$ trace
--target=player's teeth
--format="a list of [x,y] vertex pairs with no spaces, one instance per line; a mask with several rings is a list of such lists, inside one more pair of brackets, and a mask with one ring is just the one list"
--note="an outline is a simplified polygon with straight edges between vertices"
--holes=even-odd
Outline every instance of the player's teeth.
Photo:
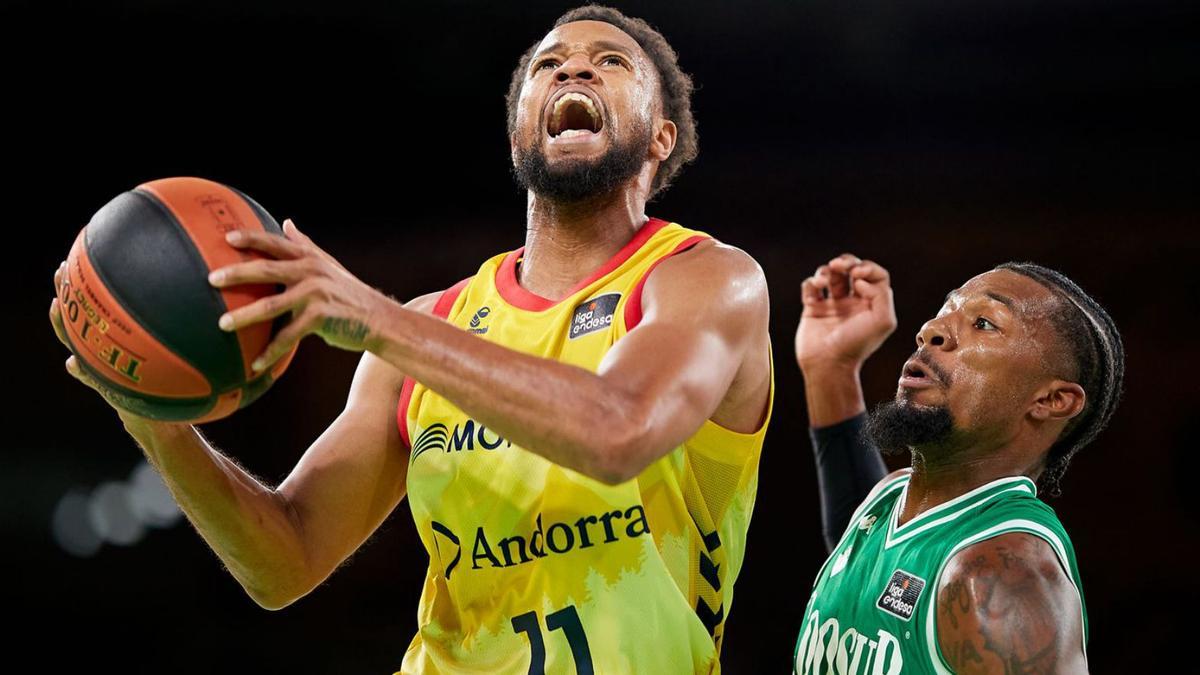
[[592,131],[581,129],[571,129],[561,132],[559,135],[560,138],[568,138],[586,135],[592,135]]
[[[600,117],[593,102],[589,97],[577,92],[572,92],[565,94],[555,101],[551,114],[550,129],[561,129],[563,111],[568,103],[573,102],[581,103],[590,116],[593,126],[599,126]],[[579,130],[589,133],[594,133],[589,130]],[[564,132],[559,132],[556,136],[562,136]]]
[[560,116],[562,111],[566,104],[572,101],[578,102],[584,105],[590,117],[594,120],[598,120],[598,114],[593,102],[589,97],[579,93],[572,92],[564,95],[555,102],[554,111],[555,117]]
[[584,105],[592,117],[596,117],[596,111],[593,103],[589,97],[579,93],[572,92],[564,95],[555,102],[555,112],[560,111],[568,102],[575,101]]

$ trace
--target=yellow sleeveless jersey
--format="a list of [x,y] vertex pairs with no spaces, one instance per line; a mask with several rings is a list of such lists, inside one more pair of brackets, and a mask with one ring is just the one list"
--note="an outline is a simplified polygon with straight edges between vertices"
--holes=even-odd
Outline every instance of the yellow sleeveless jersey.
[[[419,629],[404,657],[400,673],[647,673],[716,673],[724,621],[732,605],[732,588],[743,561],[747,531],[755,499],[759,458],[767,422],[754,434],[736,433],[707,420],[697,433],[629,482],[612,487],[553,463],[502,438],[423,385],[406,380],[397,415],[401,433],[411,449],[406,491],[416,525],[430,560],[419,609]],[[518,285],[516,271],[522,249],[486,261],[477,274],[444,293],[434,311],[454,325],[515,350],[596,371],[607,351],[641,320],[641,289],[655,264],[702,241],[708,235],[651,218],[621,251],[558,303],[539,297]],[[595,434],[605,434],[605,420],[595,419]]]

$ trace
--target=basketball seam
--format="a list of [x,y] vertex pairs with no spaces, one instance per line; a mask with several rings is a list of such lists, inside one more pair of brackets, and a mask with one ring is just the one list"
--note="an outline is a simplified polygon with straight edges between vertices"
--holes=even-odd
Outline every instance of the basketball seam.
[[[152,192],[139,186],[130,192],[148,199],[153,206],[161,211],[177,229],[186,244],[184,248],[201,270],[208,271],[208,264],[199,250],[196,240],[167,204]],[[217,389],[206,371],[193,363],[193,367],[203,374],[209,382],[213,396],[219,396],[244,388],[249,383],[241,365],[237,370],[238,376],[234,385],[224,389]],[[205,286],[207,294],[216,300],[222,313],[229,312],[229,307],[221,290],[206,282]],[[245,358],[242,352],[241,343],[236,334],[223,331],[222,332],[235,348],[238,364],[244,364]],[[159,338],[162,344],[168,344]],[[173,347],[172,352],[178,354]],[[227,188],[222,184],[217,184]]]
[[[257,219],[263,231],[280,236],[285,237],[280,226],[264,207],[241,191],[231,186],[220,184],[243,200]],[[272,341],[292,320],[291,312],[285,312],[271,321],[271,337]],[[283,293],[287,287],[283,284],[275,284],[276,293]],[[241,344],[239,340],[239,354],[244,364],[246,356],[240,352]],[[247,405],[255,399],[247,397],[242,406]],[[246,387],[249,388],[249,380]]]
[[[91,239],[85,227],[84,246],[94,272],[106,289],[125,312],[136,322],[138,326],[168,350],[173,355],[186,363],[204,378],[210,388],[210,397],[217,397],[233,389],[219,390],[215,387],[208,373],[193,360],[181,353],[173,342],[166,340],[162,334],[154,329],[139,312],[132,307],[127,298],[123,297],[96,261],[91,245]],[[185,247],[201,269],[207,269],[206,263],[195,248],[195,243],[172,212],[154,196],[138,188],[127,192],[141,199],[159,211],[177,228],[182,232],[183,238],[189,244]],[[223,298],[210,285],[210,290],[224,311],[229,311]],[[238,353],[240,358],[240,345],[238,345]]]
[[208,405],[196,414],[196,418],[202,417],[212,411],[220,400],[220,395],[215,394],[207,396],[195,397],[166,397],[137,391],[114,382],[98,371],[80,355],[76,353],[76,362],[87,374],[96,379],[101,380],[104,388],[128,398],[135,399],[158,406],[167,406],[180,407]]
[[278,224],[261,205],[244,193],[237,189],[227,185],[221,184],[224,187],[239,196],[247,205],[255,215],[264,231],[281,235],[283,231]]

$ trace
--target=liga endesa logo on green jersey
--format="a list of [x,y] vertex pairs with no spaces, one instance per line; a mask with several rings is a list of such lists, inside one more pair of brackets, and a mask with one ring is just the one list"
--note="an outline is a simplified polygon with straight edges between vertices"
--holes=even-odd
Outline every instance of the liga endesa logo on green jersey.
[[[472,569],[512,567],[554,554],[567,554],[571,551],[643,536],[651,533],[643,505],[636,504],[624,509],[617,509],[599,514],[582,516],[573,522],[554,522],[543,528],[542,515],[537,515],[535,529],[526,536],[516,534],[498,539],[488,537],[483,526],[477,527],[470,543],[471,550],[470,559]],[[448,526],[436,521],[430,523],[436,537],[438,553],[444,559],[451,559],[446,566],[445,575],[448,581],[462,556],[463,542]]]

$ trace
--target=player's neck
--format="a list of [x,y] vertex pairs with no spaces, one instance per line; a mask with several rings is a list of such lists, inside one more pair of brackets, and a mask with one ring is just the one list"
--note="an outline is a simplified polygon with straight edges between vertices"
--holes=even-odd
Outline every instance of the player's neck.
[[943,459],[933,459],[917,449],[913,453],[912,468],[904,504],[899,515],[899,524],[903,524],[929,510],[1000,478],[1023,475],[1032,475],[1034,468],[1013,460],[1017,454],[998,448],[992,448],[982,452],[965,451]]
[[546,298],[559,299],[617,253],[647,221],[644,211],[645,199],[638,196],[635,190],[619,190],[614,193],[582,202],[567,204],[551,201],[530,193],[527,206],[527,230],[525,246],[518,277],[520,283],[526,290]]

